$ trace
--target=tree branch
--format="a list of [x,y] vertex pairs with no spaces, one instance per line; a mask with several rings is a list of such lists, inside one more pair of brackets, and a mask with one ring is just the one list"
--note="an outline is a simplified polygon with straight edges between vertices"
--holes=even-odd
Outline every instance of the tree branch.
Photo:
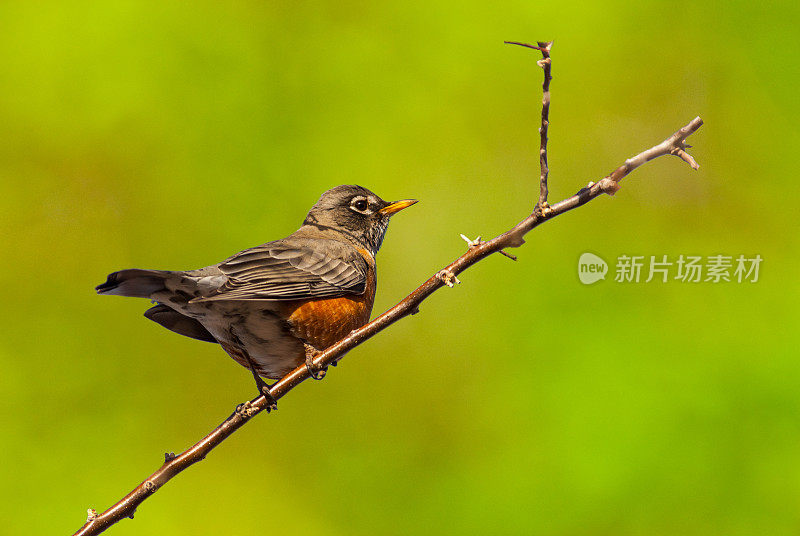
[[[541,167],[539,200],[533,212],[507,231],[488,241],[464,239],[468,241],[468,251],[431,277],[397,304],[364,326],[356,330],[315,357],[312,363],[313,367],[323,369],[354,348],[404,317],[418,312],[420,304],[438,289],[458,283],[457,275],[479,261],[495,253],[507,254],[502,249],[522,246],[526,234],[544,222],[584,204],[604,193],[612,195],[619,190],[621,180],[639,166],[655,158],[666,155],[677,155],[695,169],[700,168],[687,151],[686,138],[697,130],[703,123],[698,116],[667,139],[629,159],[605,177],[579,190],[576,194],[551,206],[547,206],[547,156],[546,149],[549,106],[550,52],[551,43],[540,42],[538,47],[521,43],[510,43],[540,50],[544,57],[539,63],[543,68],[545,77],[540,146],[540,161]],[[257,414],[267,409],[268,403],[263,395],[238,406],[232,414],[200,441],[178,456],[168,453],[162,466],[114,505],[100,515],[91,509],[86,523],[75,535],[85,536],[98,534],[125,517],[133,518],[136,509],[142,502],[179,473],[203,459],[217,446]],[[271,396],[279,400],[295,387],[310,377],[308,368],[304,363],[271,386]]]
[[540,137],[540,148],[539,152],[540,162],[540,192],[537,207],[540,212],[546,212],[550,209],[547,203],[548,193],[548,183],[547,183],[549,171],[548,165],[547,150],[549,119],[551,71],[551,65],[550,52],[553,42],[547,42],[539,41],[536,46],[524,43],[509,41],[504,41],[505,44],[509,44],[521,46],[541,51],[543,58],[536,63],[543,69],[544,75],[542,87],[543,92],[541,116],[541,125],[539,129]]

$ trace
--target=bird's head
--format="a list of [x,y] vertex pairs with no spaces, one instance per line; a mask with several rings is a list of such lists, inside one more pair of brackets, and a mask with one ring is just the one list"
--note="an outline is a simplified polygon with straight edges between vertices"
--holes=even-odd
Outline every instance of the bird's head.
[[304,226],[312,226],[324,231],[334,231],[342,234],[345,239],[363,247],[375,255],[382,243],[391,215],[418,202],[412,198],[393,202],[385,201],[366,188],[355,185],[341,185],[324,192],[318,201],[310,210],[304,222]]

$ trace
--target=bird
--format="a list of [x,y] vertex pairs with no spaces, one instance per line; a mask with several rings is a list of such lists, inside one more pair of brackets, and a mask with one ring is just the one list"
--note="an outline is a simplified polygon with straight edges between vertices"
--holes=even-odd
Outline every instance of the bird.
[[195,339],[219,344],[234,360],[251,371],[260,394],[265,395],[271,410],[278,407],[264,379],[279,379],[305,362],[312,378],[320,379],[325,371],[312,368],[313,357],[369,321],[377,289],[376,255],[382,244],[390,218],[398,212],[416,203],[415,198],[387,202],[366,188],[355,185],[340,185],[324,192],[308,213],[299,229],[286,237],[244,250],[217,264],[189,271],[126,269],[109,274],[106,281],[95,288],[98,294],[148,298],[155,304],[144,313],[145,317],[176,333]]

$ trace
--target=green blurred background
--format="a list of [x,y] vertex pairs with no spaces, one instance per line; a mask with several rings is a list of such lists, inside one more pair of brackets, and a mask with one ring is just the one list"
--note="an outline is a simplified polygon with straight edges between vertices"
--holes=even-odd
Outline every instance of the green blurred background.
[[[798,147],[798,3],[505,2],[4,2],[0,6],[0,218],[4,306],[0,308],[3,414],[0,510],[8,534],[68,534],[82,525],[87,507],[106,509],[159,466],[163,452],[184,450],[254,393],[251,375],[216,347],[175,335],[141,317],[147,301],[95,296],[93,289],[110,271],[128,267],[191,269],[216,262],[239,250],[294,231],[321,192],[340,183],[360,183],[388,199],[415,197],[422,203],[395,218],[379,257],[380,283],[375,312],[383,311],[466,249],[458,233],[489,238],[530,212],[537,192],[540,83],[537,52],[502,45],[502,40],[554,39],[550,154],[552,200],[562,199],[701,114],[707,124],[691,139],[699,173],[675,158],[662,158],[634,172],[615,198],[604,197],[531,233],[515,264],[500,256],[483,261],[423,304],[422,310],[353,351],[323,382],[302,384],[272,415],[258,417],[203,461],[164,487],[110,534],[495,534],[616,535],[797,534],[800,529],[800,372],[798,322],[796,170]],[[613,263],[618,255],[760,255],[764,258],[758,283],[579,284],[576,259],[587,250]]]

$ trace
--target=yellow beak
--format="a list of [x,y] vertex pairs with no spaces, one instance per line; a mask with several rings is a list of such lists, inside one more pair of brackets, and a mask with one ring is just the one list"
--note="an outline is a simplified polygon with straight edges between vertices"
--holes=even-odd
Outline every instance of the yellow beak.
[[418,201],[414,199],[406,199],[404,200],[396,201],[381,209],[379,213],[383,215],[389,216],[401,210],[417,203]]

